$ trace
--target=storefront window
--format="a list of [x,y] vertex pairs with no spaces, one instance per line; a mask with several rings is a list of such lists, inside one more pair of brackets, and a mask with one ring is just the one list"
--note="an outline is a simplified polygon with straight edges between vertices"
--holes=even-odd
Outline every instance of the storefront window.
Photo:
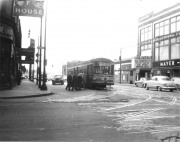
[[159,48],[155,48],[155,61],[159,61],[159,57],[158,59],[159,53]]
[[172,45],[171,46],[171,59],[176,59],[180,58],[180,45],[178,44],[174,44]]
[[168,60],[169,58],[169,46],[162,46],[164,47],[160,47],[160,61],[163,60]]

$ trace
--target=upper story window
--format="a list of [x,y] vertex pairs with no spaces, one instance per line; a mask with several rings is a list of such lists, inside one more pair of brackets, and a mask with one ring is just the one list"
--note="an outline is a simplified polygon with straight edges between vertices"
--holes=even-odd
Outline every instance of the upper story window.
[[169,20],[165,20],[156,24],[155,25],[155,37],[164,35],[169,34]]
[[152,39],[152,31],[150,26],[148,27],[147,27],[143,29],[140,30],[140,42],[146,41],[147,40]]
[[179,31],[180,31],[180,16],[177,16],[170,19],[171,24],[170,27],[170,32],[173,33]]
[[180,14],[179,16],[173,17],[169,19],[165,20],[155,24],[154,28],[155,30],[155,37],[160,36],[166,35],[172,33],[179,31],[180,31]]

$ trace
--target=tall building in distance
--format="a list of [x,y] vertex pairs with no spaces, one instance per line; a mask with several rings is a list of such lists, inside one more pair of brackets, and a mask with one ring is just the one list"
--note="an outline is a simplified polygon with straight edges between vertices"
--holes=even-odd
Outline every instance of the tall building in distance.
[[180,77],[180,3],[178,3],[174,5],[167,8],[156,13],[150,13],[140,18],[139,17],[138,34],[138,56],[151,56],[152,58],[152,65],[151,70],[147,71],[149,75],[163,75],[171,77]]

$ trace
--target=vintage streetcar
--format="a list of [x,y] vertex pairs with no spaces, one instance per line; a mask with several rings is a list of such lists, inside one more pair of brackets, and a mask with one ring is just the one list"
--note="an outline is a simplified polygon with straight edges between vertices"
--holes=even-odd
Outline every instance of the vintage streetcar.
[[83,75],[82,76],[86,87],[92,89],[98,89],[96,88],[102,89],[107,87],[105,86],[109,85],[111,88],[111,85],[114,85],[114,62],[109,59],[105,58],[95,58],[97,59],[92,59],[87,61],[69,62],[68,61],[67,68],[68,75],[70,73],[72,76],[75,72],[77,75],[79,74]]

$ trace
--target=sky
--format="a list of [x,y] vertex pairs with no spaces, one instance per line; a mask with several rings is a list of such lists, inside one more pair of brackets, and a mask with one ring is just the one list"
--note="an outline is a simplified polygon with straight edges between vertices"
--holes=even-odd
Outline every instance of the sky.
[[[143,16],[153,11],[158,11],[175,4],[179,2],[178,0],[48,0],[47,15],[46,53],[47,63],[47,70],[53,67],[57,67],[58,71],[62,65],[67,63],[67,61],[80,60],[82,61],[87,60],[94,58],[103,57],[113,60],[118,58],[120,54],[120,49],[122,50],[121,55],[123,59],[129,58],[137,55],[138,18]],[[38,38],[40,31],[40,18],[28,17],[21,17],[22,37],[22,47],[26,49],[29,45],[28,30],[31,29],[31,38],[34,38],[36,42],[36,48],[38,45]],[[44,36],[42,39],[42,46],[44,46]],[[44,25],[43,30],[44,32]]]

